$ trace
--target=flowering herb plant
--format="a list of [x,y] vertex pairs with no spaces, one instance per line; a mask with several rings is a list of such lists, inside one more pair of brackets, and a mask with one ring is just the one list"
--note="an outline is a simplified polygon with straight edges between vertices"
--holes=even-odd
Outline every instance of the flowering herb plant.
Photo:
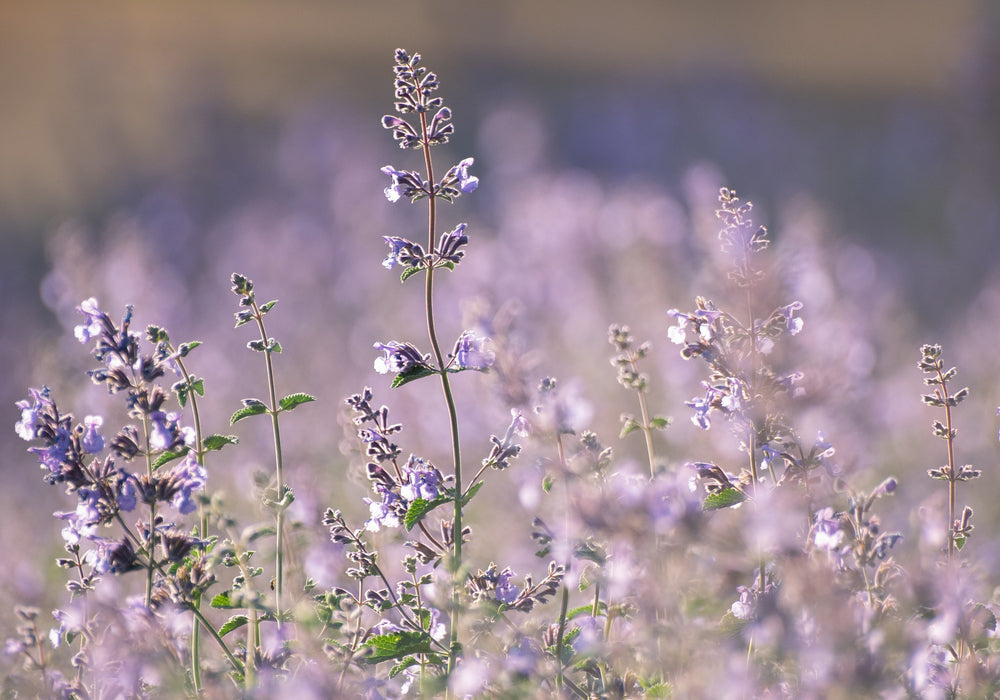
[[[421,280],[423,339],[405,339],[386,325],[371,346],[373,378],[340,406],[350,439],[341,468],[360,476],[310,521],[300,521],[281,428],[301,418],[283,415],[318,400],[308,392],[278,393],[283,358],[296,352],[267,334],[276,301],[259,302],[253,280],[233,273],[237,325],[256,330],[247,347],[265,361],[260,398],[244,398],[217,433],[205,422],[211,387],[188,368],[202,342],[175,343],[161,326],[134,331],[132,306],[117,321],[92,297],[77,306],[76,339],[92,350],[89,377],[119,403],[119,416],[86,410],[78,421],[47,387],[29,389],[14,430],[41,466],[43,482],[64,489],[67,506],[54,513],[63,543],[55,565],[65,574],[66,601],[50,615],[23,605],[4,649],[20,663],[4,680],[4,697],[271,697],[282,695],[313,697],[991,697],[1000,691],[994,599],[984,598],[974,561],[966,557],[974,510],[959,503],[959,484],[981,477],[981,470],[957,464],[955,410],[970,391],[954,391],[938,345],[923,345],[919,367],[932,390],[922,401],[943,414],[931,426],[946,445],[947,463],[927,473],[948,485],[946,517],[926,517],[932,545],[915,571],[897,560],[910,537],[896,513],[882,514],[907,479],[839,462],[833,433],[803,437],[806,368],[795,367],[796,343],[812,329],[804,302],[788,299],[780,268],[769,264],[770,233],[751,221],[752,204],[725,187],[718,194],[719,239],[727,273],[715,299],[697,296],[692,307],[657,311],[662,341],[701,368],[684,401],[661,390],[652,366],[661,343],[637,341],[629,327],[615,322],[608,330],[624,411],[615,445],[597,434],[574,378],[532,377],[502,315],[462,324],[452,304],[437,303],[477,247],[468,223],[443,224],[443,206],[480,190],[472,156],[441,170],[432,156],[454,136],[453,115],[420,55],[399,49],[394,55],[394,110],[381,124],[416,164],[384,165],[386,201],[426,208],[426,231],[383,236],[389,252],[381,263],[413,291]],[[217,452],[267,464],[247,485],[261,519],[244,524],[214,484]],[[503,417],[491,428],[461,407],[481,399],[490,382],[501,385]],[[702,456],[703,443],[678,444],[667,411],[672,405],[721,448]],[[376,394],[422,401],[423,425],[396,421]],[[306,573],[317,539],[335,551],[334,573],[323,582]],[[265,427],[258,443],[226,432],[236,424]],[[519,484],[516,507],[508,498],[512,483]],[[326,408],[321,421],[335,421],[337,409]]]

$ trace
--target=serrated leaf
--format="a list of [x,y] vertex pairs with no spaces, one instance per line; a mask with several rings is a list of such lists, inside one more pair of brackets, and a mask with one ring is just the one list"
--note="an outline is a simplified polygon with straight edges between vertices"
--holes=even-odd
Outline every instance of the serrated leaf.
[[960,552],[967,542],[967,538],[963,536],[959,536],[954,538],[955,545]]
[[391,385],[391,388],[397,388],[415,380],[428,376],[436,374],[436,371],[427,366],[418,366],[396,376]]
[[281,410],[286,411],[292,410],[299,405],[305,403],[315,401],[315,397],[305,393],[296,393],[284,397],[279,402],[279,406]]
[[223,637],[230,632],[239,628],[247,624],[248,623],[248,619],[246,615],[235,615],[225,622],[219,629],[219,636]]
[[170,451],[160,454],[152,464],[152,469],[155,471],[170,462],[184,456],[188,453],[188,448],[177,451]]
[[231,435],[212,434],[203,439],[203,448],[206,450],[213,451],[220,450],[227,445],[234,444],[238,444],[239,440],[237,436]]
[[268,407],[261,401],[254,399],[246,399],[244,402],[244,407],[236,411],[232,416],[229,423],[232,425],[246,417],[265,413]]
[[476,494],[481,489],[485,482],[480,481],[470,487],[462,499],[462,506],[465,507],[469,502]]
[[408,656],[399,663],[393,666],[388,675],[389,678],[393,678],[406,669],[420,663],[414,656]]
[[225,591],[227,592],[220,593],[214,596],[210,604],[212,608],[229,609],[238,607],[232,603],[230,596],[230,591]]
[[400,279],[401,283],[405,281],[414,275],[424,270],[424,265],[419,265],[405,268],[401,274]]
[[703,503],[703,511],[709,511],[731,507],[743,502],[746,498],[745,494],[734,488],[731,487],[709,494],[705,499]]
[[441,505],[450,501],[451,499],[445,496],[438,496],[437,498],[430,500],[419,498],[410,503],[404,518],[404,525],[407,531],[410,531],[425,515]]
[[372,650],[372,654],[364,658],[364,662],[368,664],[374,664],[385,661],[403,658],[412,654],[427,654],[433,652],[430,636],[423,632],[409,631],[401,631],[374,637],[365,643]]
[[262,315],[270,311],[278,302],[278,300],[271,300],[260,306],[260,311]]

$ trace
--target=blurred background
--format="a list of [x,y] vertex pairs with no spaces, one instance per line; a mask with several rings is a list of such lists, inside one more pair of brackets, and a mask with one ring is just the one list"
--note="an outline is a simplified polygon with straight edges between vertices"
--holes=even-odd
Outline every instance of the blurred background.
[[[310,522],[328,504],[361,511],[365,485],[348,483],[359,469],[336,423],[343,397],[369,384],[406,424],[413,451],[445,456],[437,392],[389,391],[386,380],[371,373],[374,340],[424,340],[420,292],[380,267],[386,233],[421,238],[422,211],[384,201],[382,164],[418,168],[416,154],[398,151],[378,121],[392,106],[391,63],[396,46],[423,53],[455,115],[456,138],[436,156],[442,168],[471,155],[482,187],[443,212],[444,227],[468,220],[472,240],[466,262],[439,287],[445,336],[476,324],[502,339],[523,382],[487,380],[491,399],[481,399],[474,376],[460,394],[470,451],[486,453],[489,433],[504,430],[508,408],[543,376],[554,373],[579,395],[583,416],[626,460],[642,446],[617,439],[619,414],[635,400],[616,386],[606,336],[609,323],[626,323],[656,348],[650,366],[655,411],[675,417],[663,447],[672,463],[735,455],[724,432],[696,433],[682,402],[698,393],[703,368],[682,362],[666,339],[667,308],[691,308],[698,293],[726,302],[713,214],[718,187],[726,184],[757,204],[754,219],[772,230],[783,303],[801,298],[807,327],[789,346],[787,364],[806,373],[809,396],[795,418],[805,437],[822,428],[864,488],[891,472],[902,478],[896,528],[908,532],[917,507],[941,501],[925,470],[943,461],[943,446],[929,435],[932,412],[920,405],[919,343],[940,342],[974,395],[959,413],[961,459],[987,471],[986,488],[968,491],[983,530],[998,526],[996,411],[1000,387],[1000,8],[976,0],[803,3],[790,0],[605,3],[598,0],[371,3],[300,0],[293,2],[62,2],[0,3],[0,333],[7,351],[0,393],[10,429],[0,434],[2,544],[16,562],[0,576],[0,604],[59,600],[51,559],[62,550],[52,511],[72,507],[66,496],[42,484],[35,460],[12,430],[28,386],[50,385],[64,411],[105,414],[109,433],[119,407],[83,376],[90,359],[71,334],[80,300],[94,295],[113,316],[133,302],[139,325],[162,323],[176,341],[203,340],[191,363],[207,380],[209,432],[223,432],[241,397],[265,394],[262,368],[244,347],[249,335],[232,329],[231,271],[251,276],[262,298],[279,298],[269,329],[284,345],[278,391],[310,391],[321,399],[286,420],[301,518]],[[245,483],[250,470],[267,467],[266,435],[238,425],[246,449],[213,467],[216,487]],[[999,564],[985,537],[969,545],[989,568]],[[532,503],[512,476],[511,499]]]

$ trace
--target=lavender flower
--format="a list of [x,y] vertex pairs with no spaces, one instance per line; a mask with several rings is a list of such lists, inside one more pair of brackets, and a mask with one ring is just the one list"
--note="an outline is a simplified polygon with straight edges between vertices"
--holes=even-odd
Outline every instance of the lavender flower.
[[407,501],[411,502],[419,499],[432,500],[439,495],[442,485],[443,479],[439,470],[432,465],[411,454],[406,464],[402,468],[404,482],[399,491],[399,495]]
[[85,416],[84,421],[85,432],[81,440],[81,445],[84,451],[90,454],[95,454],[100,452],[104,449],[105,443],[103,436],[98,432],[103,423],[103,418],[100,416]]
[[503,570],[497,577],[496,584],[496,598],[498,602],[509,605],[515,601],[520,593],[519,589],[511,580],[515,573],[508,567]]
[[403,238],[391,236],[384,236],[383,238],[390,247],[390,253],[383,261],[382,265],[387,269],[391,269],[397,264],[407,268],[417,266],[423,264],[424,260],[424,254],[422,248],[417,244]]
[[15,432],[23,440],[30,441],[36,438],[40,424],[40,415],[44,410],[54,408],[51,398],[51,393],[48,387],[44,386],[40,389],[30,388],[31,401],[23,400],[16,402],[15,406],[21,410],[21,420],[15,424]]
[[74,327],[74,335],[81,343],[86,344],[93,338],[101,335],[104,329],[103,321],[107,315],[99,309],[97,298],[91,297],[82,302],[77,308],[77,311],[85,317],[85,322]]
[[492,366],[495,360],[495,353],[488,346],[490,342],[488,338],[480,337],[472,331],[464,331],[458,339],[452,353],[459,369],[467,369],[483,371]]
[[479,182],[478,178],[469,174],[469,168],[474,164],[474,158],[470,157],[462,160],[460,163],[450,169],[446,177],[446,181],[452,179],[456,180],[458,188],[462,193],[469,193],[477,189]]
[[383,356],[375,359],[374,369],[381,374],[391,373],[398,374],[403,374],[422,369],[430,369],[425,356],[421,355],[418,349],[410,343],[402,343],[394,341],[386,343],[375,343],[374,347],[383,352]]
[[203,489],[207,481],[207,473],[203,466],[198,463],[193,453],[189,452],[180,464],[174,467],[167,477],[170,485],[168,492],[172,492],[171,504],[182,514],[192,513],[197,507],[197,503],[194,499],[195,493]]
[[381,501],[374,501],[367,498],[363,499],[369,506],[370,517],[365,524],[365,529],[371,532],[378,532],[384,527],[394,528],[400,526],[398,508],[403,505],[400,496],[381,483],[375,482],[375,491],[381,496]]

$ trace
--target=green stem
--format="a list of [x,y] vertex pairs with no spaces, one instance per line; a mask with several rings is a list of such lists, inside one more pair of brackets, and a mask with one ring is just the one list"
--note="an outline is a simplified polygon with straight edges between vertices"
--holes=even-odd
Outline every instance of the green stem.
[[[192,415],[196,436],[196,458],[199,465],[204,466],[204,451],[203,433],[197,397],[197,393],[191,383],[192,376],[188,372],[180,356],[175,360],[187,384],[187,394],[192,410]],[[191,654],[191,664],[192,680],[195,692],[200,694],[202,686],[200,656],[201,628],[195,617],[192,621]],[[199,537],[203,539],[207,538],[207,514],[203,505],[200,502],[198,506],[200,521]],[[200,610],[202,596],[198,593],[193,602],[194,607]],[[168,346],[168,350],[172,353],[176,352],[172,346]]]
[[283,471],[283,462],[279,423],[279,408],[277,400],[271,349],[267,348],[268,339],[263,320],[263,315],[255,300],[253,306],[254,316],[260,335],[261,340],[265,347],[264,353],[265,357],[270,407],[268,412],[271,418],[275,461],[275,474],[278,504],[275,512],[276,530],[275,576],[275,615],[279,631],[282,624],[282,599],[284,587],[283,574],[285,516],[283,503],[285,496],[285,489]]
[[[461,582],[459,577],[462,566],[462,499],[463,489],[460,446],[457,411],[443,354],[441,350],[435,326],[433,300],[434,260],[430,259],[426,267],[425,310],[427,331],[437,365],[448,413],[451,436],[454,471],[454,488],[456,495],[453,522],[453,552],[449,569],[452,575],[452,600],[448,671],[449,675],[454,671],[458,660],[459,642],[459,630],[461,614]],[[422,143],[427,179],[431,191],[428,197],[428,256],[434,256],[436,234],[437,200],[434,190],[434,174],[431,156],[426,112],[420,112]]]
[[[155,502],[150,504],[149,520],[148,547],[147,555],[149,559],[146,575],[145,594],[145,606],[148,610],[151,606],[155,554],[155,526],[156,506]],[[145,443],[145,458],[147,469],[147,474],[152,482],[153,470],[150,443],[150,428],[149,415],[143,414],[143,424]]]

